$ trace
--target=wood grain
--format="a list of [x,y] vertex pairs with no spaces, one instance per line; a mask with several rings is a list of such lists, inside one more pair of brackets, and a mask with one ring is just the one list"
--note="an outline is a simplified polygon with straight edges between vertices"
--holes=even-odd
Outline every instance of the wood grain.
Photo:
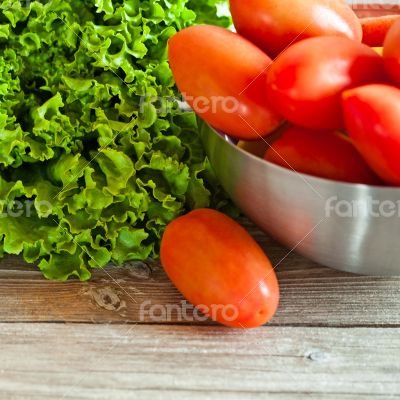
[[267,398],[272,399],[371,399],[400,397],[400,329],[364,328],[339,329],[335,328],[271,327],[248,331],[226,329],[218,327],[151,326],[141,325],[105,325],[101,327],[85,324],[0,324],[1,359],[0,382],[0,398],[5,399],[105,399],[241,399]]
[[[92,281],[85,283],[74,281],[66,283],[57,283],[44,280],[40,272],[33,267],[27,267],[17,258],[6,258],[0,264],[0,322],[63,322],[86,323],[150,323],[211,324],[181,317],[178,312],[167,313],[166,318],[160,318],[162,309],[159,305],[173,308],[184,300],[167,278],[158,264],[153,262],[132,264],[122,268],[110,267],[103,271],[95,271]],[[246,220],[241,220],[265,250],[275,265],[281,262],[277,270],[282,292],[281,306],[271,325],[300,326],[354,327],[371,326],[400,327],[400,278],[378,278],[357,276],[336,271],[322,267],[293,253],[289,255],[287,250],[262,233]],[[153,311],[153,316],[149,311],[150,306]]]

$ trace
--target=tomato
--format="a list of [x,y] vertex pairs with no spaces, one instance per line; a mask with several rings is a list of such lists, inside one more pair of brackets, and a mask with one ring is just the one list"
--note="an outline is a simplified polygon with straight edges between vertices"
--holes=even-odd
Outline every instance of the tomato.
[[318,131],[294,126],[287,129],[281,136],[267,151],[264,157],[266,160],[292,170],[302,173],[333,180],[353,183],[376,184],[381,184],[380,180],[364,161],[349,139],[339,132],[331,131]]
[[360,19],[361,24],[363,29],[363,43],[364,43],[372,47],[379,47],[383,46],[384,41],[387,34],[390,29],[396,22],[400,20],[400,15],[387,15],[387,16],[364,18]]
[[271,133],[281,122],[281,118],[271,108],[265,96],[266,71],[272,60],[255,46],[237,34],[216,26],[199,25],[182,30],[169,40],[169,59],[174,78],[185,99],[198,115],[216,128],[239,139],[256,140]]
[[244,141],[239,141],[237,145],[237,147],[257,157],[262,158],[265,153],[265,152],[268,147],[268,143],[267,143],[262,140],[258,140],[260,141],[250,141],[252,142]]
[[400,185],[400,164],[399,160],[400,148],[400,126],[399,122],[400,110],[400,89],[386,85],[368,85],[347,91],[343,95],[343,105],[346,127],[355,145],[373,170],[387,183],[395,185]]
[[259,158],[263,158],[266,151],[277,138],[280,137],[281,133],[285,131],[289,125],[288,123],[284,123],[276,130],[270,135],[266,138],[256,141],[240,141],[237,143],[237,147]]
[[304,40],[294,45],[287,50],[273,63],[268,72],[267,92],[270,101],[282,115],[294,124],[313,129],[339,129],[344,125],[341,110],[341,93],[347,89],[365,84],[384,81],[386,77],[382,58],[371,48],[363,44],[345,38],[335,37],[318,37]]
[[398,85],[400,85],[400,20],[392,27],[388,33],[384,43],[384,47],[383,54],[386,70],[390,78]]
[[270,320],[276,311],[279,301],[279,288],[276,276],[270,262],[259,246],[243,227],[222,213],[208,209],[198,209],[173,221],[166,229],[161,244],[161,262],[168,276],[185,298],[214,320],[226,325],[234,327],[253,328],[264,324]]
[[357,17],[350,7],[344,1],[330,0],[287,0],[283,4],[282,0],[230,0],[230,6],[234,24],[238,32],[261,48],[269,55],[275,57],[294,42],[317,36],[341,36],[361,42],[362,36],[362,30],[361,25]]

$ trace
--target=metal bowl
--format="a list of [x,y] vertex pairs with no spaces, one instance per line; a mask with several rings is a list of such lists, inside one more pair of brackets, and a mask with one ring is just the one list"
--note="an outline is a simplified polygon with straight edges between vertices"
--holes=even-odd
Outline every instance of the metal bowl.
[[[289,248],[289,252],[295,251],[321,264],[337,269],[359,274],[386,276],[400,275],[400,188],[375,187],[364,185],[349,184],[322,179],[294,172],[263,160],[237,147],[229,137],[219,133],[204,123],[201,127],[201,135],[207,154],[222,185],[241,210],[263,230]],[[400,6],[397,0],[376,1],[366,0],[347,0],[359,17],[381,16],[391,14],[400,14]]]
[[352,273],[374,275],[400,275],[400,188],[376,187],[358,184],[348,184],[314,177],[289,170],[263,160],[241,149],[227,136],[219,133],[206,124],[201,122],[200,134],[210,161],[222,185],[243,213],[261,228],[287,247],[290,252],[295,251],[323,265]]

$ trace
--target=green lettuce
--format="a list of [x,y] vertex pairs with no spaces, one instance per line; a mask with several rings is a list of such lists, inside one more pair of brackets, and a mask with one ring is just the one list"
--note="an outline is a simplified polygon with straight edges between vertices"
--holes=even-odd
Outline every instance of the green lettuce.
[[0,4],[0,254],[21,254],[27,262],[37,264],[47,279],[65,280],[74,275],[84,281],[90,278],[92,268],[101,268],[110,263],[122,264],[131,260],[141,260],[158,257],[160,239],[167,223],[190,209],[210,206],[232,213],[234,209],[217,183],[198,138],[196,117],[191,113],[182,112],[175,98],[178,94],[167,61],[167,41],[176,31],[193,24],[207,22],[228,27],[230,20],[220,12],[221,2],[213,0],[78,0],[24,1],[4,0]]

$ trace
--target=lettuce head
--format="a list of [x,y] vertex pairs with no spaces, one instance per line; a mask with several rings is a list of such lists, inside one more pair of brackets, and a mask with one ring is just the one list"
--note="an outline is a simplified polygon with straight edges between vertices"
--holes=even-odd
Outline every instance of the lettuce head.
[[218,12],[221,2],[212,0],[55,0],[28,1],[0,0],[0,254],[21,254],[28,263],[36,263],[47,279],[65,280],[74,275],[84,281],[90,278],[92,268],[100,268],[110,263],[121,264],[128,261],[157,257],[163,230],[170,221],[190,209],[211,206],[229,211],[231,206],[216,181],[198,138],[196,118],[192,113],[182,112],[176,99],[178,95],[167,60],[167,41],[174,33],[189,25],[205,22],[227,26],[230,20]]

